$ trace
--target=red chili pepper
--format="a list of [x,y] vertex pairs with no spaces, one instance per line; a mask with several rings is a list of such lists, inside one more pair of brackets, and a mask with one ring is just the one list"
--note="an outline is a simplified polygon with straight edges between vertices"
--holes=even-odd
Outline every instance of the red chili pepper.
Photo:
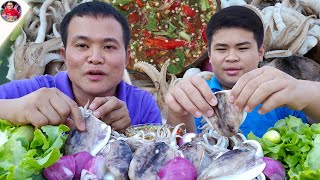
[[128,11],[130,7],[128,6],[130,5],[125,5],[121,7],[123,8],[121,9],[125,9],[124,10]]
[[154,1],[150,1],[152,2],[149,2],[149,5],[152,7],[156,7],[156,3]]
[[189,20],[185,17],[182,17],[183,24],[184,23],[187,27],[187,28],[186,32],[190,33],[194,33],[195,31],[194,27],[190,21],[187,21]]
[[193,41],[194,42],[189,42],[188,44],[188,48],[192,49],[192,50],[196,49],[196,47],[197,43]]
[[139,20],[139,16],[138,12],[133,12],[129,14],[128,18],[128,22],[131,23],[137,23]]
[[173,39],[172,40],[168,40],[157,38],[147,38],[144,40],[144,44],[147,46],[162,49],[168,50],[171,49],[175,49],[175,48],[184,46],[188,43],[186,41]]
[[190,17],[194,17],[196,15],[195,11],[192,10],[188,5],[182,4],[181,3],[181,8],[183,13]]
[[149,31],[145,30],[143,30],[142,33],[143,33],[145,37],[150,37],[151,35],[151,33]]
[[143,0],[136,0],[136,5],[137,3],[139,7],[144,7],[146,5],[141,1]]
[[203,25],[201,30],[201,34],[202,38],[203,39],[205,43],[207,43],[206,32],[206,25]]
[[145,53],[146,56],[152,56],[156,54],[161,50],[158,49],[153,48],[146,50]]
[[176,0],[171,1],[173,0],[167,0],[167,2],[171,4],[169,8],[167,9],[172,10],[174,10],[179,6],[180,2]]

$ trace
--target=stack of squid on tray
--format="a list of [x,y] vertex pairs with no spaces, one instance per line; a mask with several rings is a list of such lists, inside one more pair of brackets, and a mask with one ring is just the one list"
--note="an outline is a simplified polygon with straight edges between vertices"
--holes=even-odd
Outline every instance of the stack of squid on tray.
[[109,126],[92,115],[92,112],[85,107],[80,107],[86,122],[86,131],[80,132],[76,128],[71,130],[65,144],[65,155],[60,158],[55,164],[45,169],[43,174],[49,179],[55,179],[58,173],[60,177],[68,178],[95,179],[172,179],[178,177],[182,179],[214,179],[218,178],[241,179],[266,179],[265,175],[262,173],[267,164],[262,160],[263,152],[259,143],[254,140],[247,140],[243,134],[239,133],[239,128],[246,116],[245,112],[236,112],[231,103],[227,100],[229,91],[222,91],[215,94],[218,100],[218,105],[215,109],[215,115],[210,118],[204,118],[207,123],[202,134],[186,133],[181,129],[182,124],[172,127],[168,125],[146,125],[131,127],[127,130],[125,134],[121,134],[113,130]]

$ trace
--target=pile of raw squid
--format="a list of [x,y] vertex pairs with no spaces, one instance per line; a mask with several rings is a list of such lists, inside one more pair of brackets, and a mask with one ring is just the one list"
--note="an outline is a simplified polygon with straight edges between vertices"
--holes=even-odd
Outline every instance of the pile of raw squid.
[[[246,113],[234,111],[232,104],[227,100],[229,91],[220,91],[215,94],[218,100],[218,106],[214,109],[215,115],[209,118],[205,117],[206,125],[204,125],[202,134],[186,133],[180,137],[177,132],[183,124],[178,125],[172,129],[166,124],[159,126],[155,132],[138,131],[133,136],[126,136],[111,129],[111,127],[93,116],[91,111],[84,107],[80,107],[86,122],[86,131],[81,132],[76,129],[72,129],[69,133],[65,146],[65,155],[61,158],[53,165],[44,170],[44,176],[48,179],[144,179],[152,180],[161,179],[181,179],[188,180],[197,179],[201,180],[206,179],[266,179],[265,174],[270,175],[270,173],[265,173],[268,165],[263,158],[263,152],[259,142],[252,140],[247,140],[239,131],[239,127],[245,118]],[[282,178],[285,178],[285,174],[282,174]]]

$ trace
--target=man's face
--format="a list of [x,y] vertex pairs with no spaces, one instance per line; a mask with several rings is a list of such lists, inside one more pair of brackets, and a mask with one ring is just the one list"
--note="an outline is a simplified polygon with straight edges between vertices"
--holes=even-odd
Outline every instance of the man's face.
[[7,3],[7,6],[6,6],[9,10],[13,9],[13,4],[11,2]]
[[72,82],[73,92],[78,95],[90,96],[94,97],[99,96],[110,96],[115,95],[116,88],[122,78],[124,69],[127,63],[129,55],[129,51],[126,52],[123,37],[123,30],[119,22],[110,17],[99,17],[97,18],[89,16],[84,16],[82,17],[74,16],[70,22],[68,29],[68,33],[66,49],[62,49],[61,53],[64,58],[67,68],[69,77]]
[[223,88],[226,89],[231,89],[235,84],[240,77],[246,73],[258,67],[258,63],[263,60],[264,49],[262,46],[259,50],[257,44],[254,38],[254,34],[251,32],[241,28],[226,28],[217,31],[212,37],[211,47],[210,52],[209,58],[212,65],[213,72]]

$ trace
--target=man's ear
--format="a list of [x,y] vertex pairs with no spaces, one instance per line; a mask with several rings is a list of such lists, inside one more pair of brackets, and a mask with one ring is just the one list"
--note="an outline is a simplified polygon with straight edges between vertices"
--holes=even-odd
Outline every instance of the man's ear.
[[258,49],[259,57],[259,62],[262,62],[263,60],[263,59],[265,52],[265,46],[263,45]]
[[207,51],[208,57],[209,60],[208,60],[211,65],[212,65],[211,59],[211,55],[209,47],[208,49],[208,53]]
[[65,48],[63,47],[61,48],[60,49],[60,54],[64,62],[66,61],[66,53],[65,55],[66,51],[65,53]]

